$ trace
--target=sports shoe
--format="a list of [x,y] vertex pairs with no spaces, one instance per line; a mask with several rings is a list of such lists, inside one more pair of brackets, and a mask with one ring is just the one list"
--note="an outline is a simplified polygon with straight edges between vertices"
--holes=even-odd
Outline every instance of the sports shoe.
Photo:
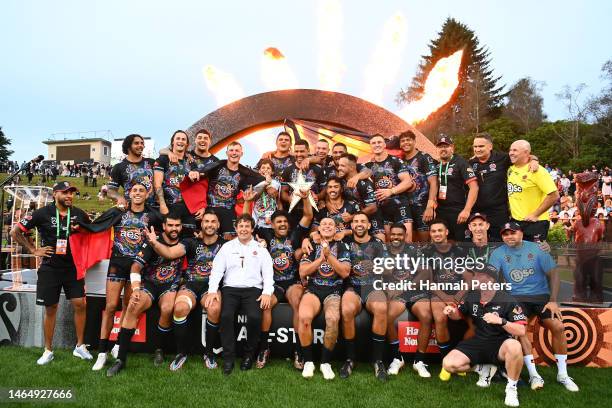
[[390,375],[398,375],[400,370],[403,368],[405,364],[403,358],[394,358],[389,366],[387,373]]
[[413,369],[417,372],[420,377],[425,378],[430,378],[431,376],[430,372],[427,369],[427,364],[421,361],[418,361],[413,363]]
[[579,388],[575,383],[571,377],[567,376],[557,376],[557,381],[561,384],[569,391],[574,392],[578,392]]
[[307,361],[306,363],[305,361],[304,367],[302,372],[302,376],[305,378],[312,378],[314,374],[315,366],[313,362],[311,361]]
[[209,354],[204,354],[203,359],[206,368],[211,369],[216,369],[218,366],[215,355],[213,354],[207,355]]
[[183,364],[185,363],[187,359],[187,355],[185,354],[180,353],[176,355],[174,359],[171,363],[169,367],[171,371],[177,371],[182,368]]
[[87,349],[87,347],[84,343],[79,346],[75,346],[74,350],[73,351],[73,356],[78,357],[84,360],[93,360],[93,356],[91,354]]
[[320,371],[322,372],[324,379],[329,380],[335,379],[335,375],[331,366],[329,363],[323,363],[321,364],[320,365]]
[[348,359],[344,362],[344,363],[340,370],[339,374],[340,378],[345,379],[349,377],[352,373],[353,367],[354,369],[354,364],[352,360]]
[[298,370],[300,370],[300,371],[304,369],[304,362],[302,358],[298,352],[294,352],[293,366]]
[[264,368],[268,361],[271,353],[270,349],[266,348],[265,350],[260,351],[260,352],[257,357],[256,366],[256,368],[260,369]]
[[544,387],[544,381],[542,377],[538,376],[532,376],[534,377],[530,377],[529,381],[531,389],[534,390],[536,390]]
[[103,353],[98,353],[97,359],[93,367],[92,368],[93,371],[98,371],[102,369],[105,365],[107,361],[108,356],[105,352]]
[[497,366],[489,364],[483,364],[478,372],[479,378],[476,384],[477,386],[485,388],[490,386],[493,377],[497,371]]
[[451,377],[451,373],[450,373],[443,368],[442,368],[439,374],[439,379],[442,381],[449,381]]
[[164,361],[164,357],[163,350],[161,349],[156,349],[154,353],[154,364],[155,366],[159,366],[163,365]]
[[118,358],[119,346],[118,344],[115,344],[111,350],[111,354],[114,359],[116,359]]
[[505,400],[504,402],[506,406],[515,407],[519,407],[518,393],[516,385],[512,385],[508,384],[505,389]]
[[387,371],[382,360],[379,360],[374,363],[375,375],[378,380],[383,382],[387,381],[388,377],[387,375]]
[[40,365],[45,365],[52,361],[54,359],[54,355],[53,351],[52,351],[45,349],[41,357],[37,360],[37,364]]
[[124,363],[119,359],[115,361],[115,362],[107,371],[106,373],[107,377],[112,377],[118,374],[124,367]]

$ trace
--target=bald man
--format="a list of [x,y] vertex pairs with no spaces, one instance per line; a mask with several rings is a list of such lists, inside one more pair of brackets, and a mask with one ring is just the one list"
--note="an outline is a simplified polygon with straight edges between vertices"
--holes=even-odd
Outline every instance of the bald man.
[[516,140],[510,147],[509,154],[512,165],[508,170],[508,177],[507,184],[510,210],[512,219],[519,223],[524,233],[524,239],[537,242],[546,240],[549,227],[549,216],[548,211],[559,198],[559,194],[556,186],[549,173],[541,165],[535,173],[528,170],[531,152],[531,145],[525,140]]

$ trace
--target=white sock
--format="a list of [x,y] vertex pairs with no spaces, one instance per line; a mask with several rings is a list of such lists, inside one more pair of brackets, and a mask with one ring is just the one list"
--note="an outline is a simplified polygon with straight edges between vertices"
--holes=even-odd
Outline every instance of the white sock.
[[567,355],[564,355],[557,354],[553,355],[555,356],[557,364],[558,371],[558,375],[563,377],[568,375],[567,372]]
[[511,380],[509,377],[508,380],[508,386],[515,387],[517,386],[518,380]]
[[535,376],[540,377],[539,373],[537,372],[536,365],[535,366],[533,355],[525,355],[524,358],[524,363],[528,370],[530,378]]

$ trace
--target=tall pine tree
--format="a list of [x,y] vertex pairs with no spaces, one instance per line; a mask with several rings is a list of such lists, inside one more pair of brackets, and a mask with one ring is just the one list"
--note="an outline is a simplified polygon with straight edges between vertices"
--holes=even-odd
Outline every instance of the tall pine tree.
[[466,134],[482,130],[482,126],[486,121],[496,118],[500,115],[504,97],[503,86],[498,84],[501,77],[495,76],[491,67],[490,53],[485,46],[480,46],[477,36],[467,26],[452,18],[447,18],[436,39],[432,40],[429,46],[430,54],[424,56],[409,87],[400,91],[397,100],[401,105],[421,98],[428,74],[439,59],[450,55],[460,49],[464,49],[459,75],[459,85],[448,103],[433,113],[425,120],[417,124],[417,128],[429,137],[436,137],[440,132],[452,135],[461,134]]
[[8,149],[7,147],[11,145],[11,141],[7,138],[2,130],[2,127],[0,127],[0,163],[4,163],[4,162],[8,161],[9,157],[12,155],[13,151]]

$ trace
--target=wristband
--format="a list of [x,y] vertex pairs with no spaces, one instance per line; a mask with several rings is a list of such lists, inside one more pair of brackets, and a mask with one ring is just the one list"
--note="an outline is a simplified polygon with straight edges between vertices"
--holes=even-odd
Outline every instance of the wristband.
[[135,288],[132,288],[132,291],[140,291],[142,288],[139,286]]
[[130,273],[130,281],[133,282],[141,282],[141,274],[139,273]]

